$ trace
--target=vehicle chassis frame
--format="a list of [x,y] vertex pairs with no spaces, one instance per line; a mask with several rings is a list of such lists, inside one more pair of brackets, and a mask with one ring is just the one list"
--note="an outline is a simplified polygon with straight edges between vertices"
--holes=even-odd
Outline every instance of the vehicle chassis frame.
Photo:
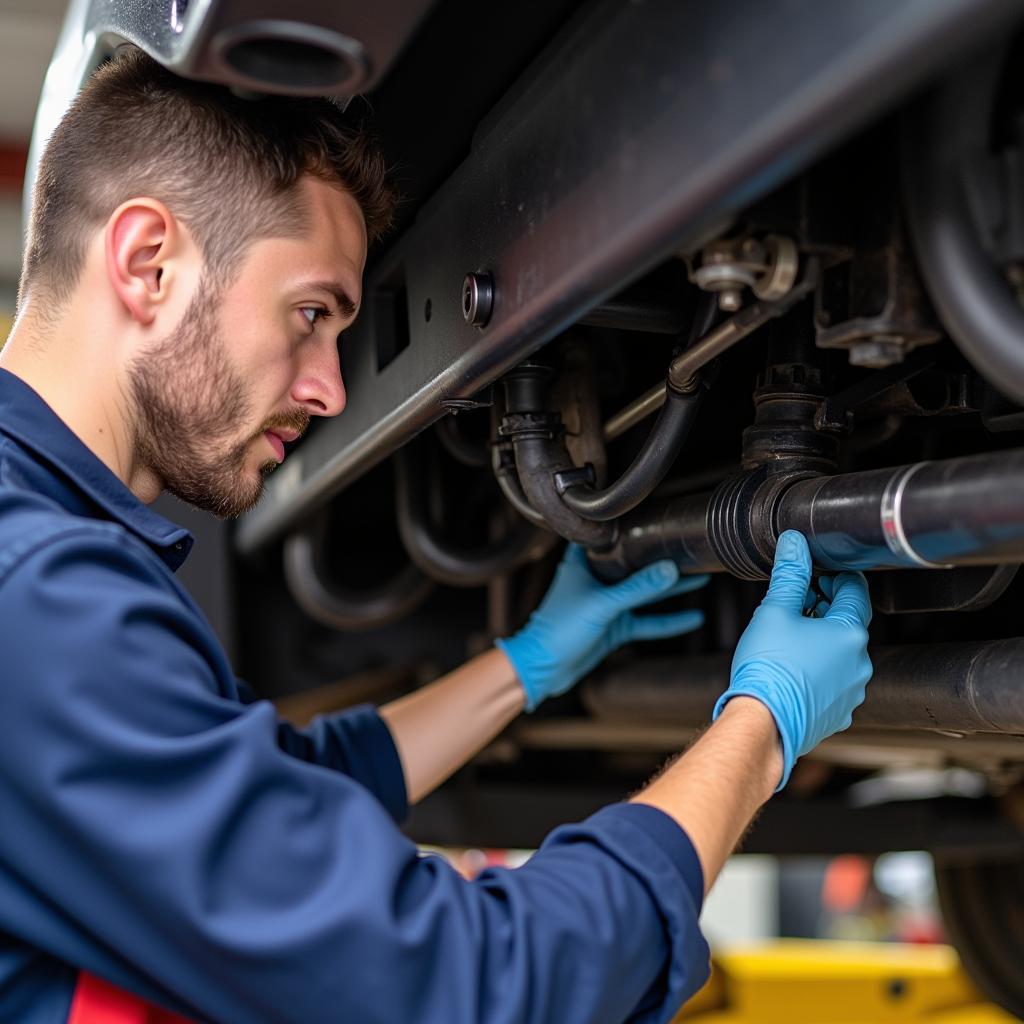
[[[360,317],[340,342],[350,403],[342,417],[320,426],[269,480],[264,499],[239,525],[234,543],[246,555],[293,528],[348,484],[447,412],[468,405],[495,379],[674,251],[691,250],[726,227],[735,213],[807,165],[812,159],[953,59],[969,52],[1024,9],[1021,0],[863,0],[853,4],[730,0],[694,5],[668,0],[599,0],[583,9],[532,65],[476,132],[470,154],[367,276]],[[490,274],[494,283],[493,315],[483,328],[466,323],[461,303],[462,281],[469,272]],[[395,354],[384,352],[398,316],[404,347]]]

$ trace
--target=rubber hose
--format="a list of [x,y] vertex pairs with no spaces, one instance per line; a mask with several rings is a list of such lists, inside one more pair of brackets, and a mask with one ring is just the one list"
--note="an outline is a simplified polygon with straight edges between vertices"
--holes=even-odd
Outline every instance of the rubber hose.
[[693,391],[684,393],[669,387],[665,403],[662,407],[657,420],[643,446],[632,463],[619,479],[604,489],[597,490],[585,485],[577,485],[566,490],[562,497],[563,502],[571,509],[585,518],[598,521],[609,521],[615,519],[636,507],[661,483],[671,467],[693,424],[703,395],[703,388],[697,386]]

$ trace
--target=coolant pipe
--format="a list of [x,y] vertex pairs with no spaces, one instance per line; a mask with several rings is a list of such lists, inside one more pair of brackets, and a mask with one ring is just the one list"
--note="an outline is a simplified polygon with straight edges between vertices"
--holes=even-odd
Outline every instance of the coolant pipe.
[[[853,714],[853,729],[883,729],[922,730],[956,734],[987,733],[1024,734],[1024,640],[1016,638],[994,641],[929,645],[914,645],[873,648],[869,651],[874,669],[864,702]],[[708,656],[636,659],[589,679],[581,689],[584,705],[594,718],[636,725],[675,725],[695,728],[708,723],[716,699],[728,687],[731,654]]]
[[816,566],[824,570],[895,568],[945,568],[957,566],[1010,564],[1024,562],[1024,448],[890,468],[830,476],[801,473],[773,473],[764,467],[726,481],[714,491],[645,507],[622,519],[615,543],[603,551],[590,551],[591,566],[603,580],[616,580],[659,558],[671,558],[686,572],[728,571],[742,579],[768,579],[778,535],[789,528],[805,534]]
[[401,539],[411,560],[430,578],[451,586],[479,586],[547,553],[558,539],[550,530],[542,529],[519,517],[500,541],[474,547],[460,547],[441,538],[430,522],[427,498],[427,481],[423,469],[422,453],[415,450],[414,446],[406,445],[395,454],[397,523]]
[[376,587],[365,589],[349,589],[341,587],[337,582],[324,580],[320,567],[326,530],[326,513],[322,512],[312,523],[288,537],[284,546],[284,575],[289,590],[298,605],[314,620],[332,629],[348,632],[366,631],[388,625],[404,617],[421,605],[434,588],[434,584],[412,563],[407,564],[394,578]]

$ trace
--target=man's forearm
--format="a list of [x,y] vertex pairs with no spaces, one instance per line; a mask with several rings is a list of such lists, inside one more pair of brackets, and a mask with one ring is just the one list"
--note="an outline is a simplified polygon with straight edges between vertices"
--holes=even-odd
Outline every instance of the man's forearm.
[[414,804],[439,785],[500,732],[525,706],[524,691],[508,659],[500,650],[491,649],[426,687],[381,707],[380,713],[392,733],[404,770],[409,801]]
[[771,795],[781,776],[783,764],[778,734],[773,717],[763,704],[753,698],[737,697],[730,701],[715,724],[676,762],[633,798],[631,802],[645,803],[660,809],[676,820],[688,835],[702,863],[706,893],[758,809]]

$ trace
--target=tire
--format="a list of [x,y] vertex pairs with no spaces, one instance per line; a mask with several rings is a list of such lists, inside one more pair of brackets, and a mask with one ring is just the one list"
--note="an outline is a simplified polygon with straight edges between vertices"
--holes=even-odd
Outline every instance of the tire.
[[956,948],[970,977],[986,997],[1020,1019],[1024,1019],[1024,860],[964,863],[936,861],[935,870],[940,907],[949,941]]

